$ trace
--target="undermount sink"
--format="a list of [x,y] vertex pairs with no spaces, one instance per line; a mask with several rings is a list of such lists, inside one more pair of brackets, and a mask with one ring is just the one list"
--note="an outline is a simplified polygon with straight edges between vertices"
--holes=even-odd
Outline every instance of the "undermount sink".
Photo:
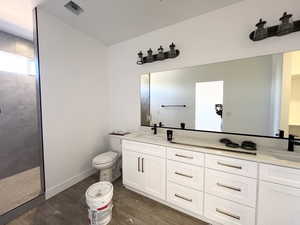
[[222,147],[207,145],[203,145],[195,143],[186,143],[175,141],[171,141],[171,143],[176,144],[188,146],[203,148],[215,150],[224,151],[228,151],[236,153],[247,154],[255,155],[257,154],[256,151],[245,150],[240,148],[236,148]]
[[284,160],[296,162],[300,162],[300,154],[298,153],[293,153],[287,152],[285,153],[270,153],[269,155],[275,158],[280,160]]

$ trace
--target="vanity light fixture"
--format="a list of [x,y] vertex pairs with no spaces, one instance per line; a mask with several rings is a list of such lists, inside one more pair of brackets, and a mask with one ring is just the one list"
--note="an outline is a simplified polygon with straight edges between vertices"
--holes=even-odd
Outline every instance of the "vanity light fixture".
[[170,50],[168,53],[169,58],[175,58],[177,55],[175,47],[175,44],[173,43],[169,46]]
[[255,31],[251,32],[249,36],[252,41],[259,41],[269,37],[286,35],[291,33],[300,31],[300,20],[299,20],[293,22],[292,18],[292,14],[289,14],[285,11],[283,15],[279,20],[282,22],[278,25],[277,25],[269,27],[265,27],[266,21],[261,20],[260,18],[259,23],[256,24],[257,29]]
[[292,18],[292,14],[287,14],[287,12],[286,11],[280,19],[281,23],[278,27],[277,34],[279,36],[285,35],[290,33],[293,32],[294,28],[294,24]]
[[165,58],[164,50],[162,46],[161,45],[158,49],[157,60],[164,60]]
[[258,23],[256,25],[257,29],[256,29],[254,34],[254,38],[256,41],[264,39],[268,37],[268,29],[265,27],[266,21],[263,21],[261,18]]
[[147,63],[150,63],[154,61],[153,52],[151,48],[147,51],[148,54],[146,60]]
[[141,50],[138,54],[138,59],[137,64],[139,65],[143,64],[143,54]]
[[157,61],[161,61],[170,58],[177,58],[175,57],[179,56],[180,52],[179,50],[174,47],[176,47],[174,43],[173,43],[169,46],[170,50],[168,52],[164,52],[164,49],[161,45],[158,49],[157,48],[158,52],[157,54],[153,54],[153,52],[151,48],[147,51],[147,56],[143,56],[143,52],[141,51],[137,53],[138,57],[137,64],[140,65],[147,63],[151,63]]

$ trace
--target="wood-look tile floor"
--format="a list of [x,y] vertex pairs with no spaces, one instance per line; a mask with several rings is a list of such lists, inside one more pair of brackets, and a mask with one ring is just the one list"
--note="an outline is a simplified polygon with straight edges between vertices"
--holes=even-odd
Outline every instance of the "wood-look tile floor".
[[[113,212],[113,218],[109,225],[207,225],[206,223],[186,215],[168,207],[150,199],[144,197],[129,190],[125,189],[122,185],[121,178],[114,183],[114,196],[113,201],[114,205]],[[88,225],[87,210],[85,202],[85,192],[90,185],[98,181],[98,175],[95,174],[61,193],[46,201],[38,207],[31,210],[19,217],[9,223],[8,225]]]

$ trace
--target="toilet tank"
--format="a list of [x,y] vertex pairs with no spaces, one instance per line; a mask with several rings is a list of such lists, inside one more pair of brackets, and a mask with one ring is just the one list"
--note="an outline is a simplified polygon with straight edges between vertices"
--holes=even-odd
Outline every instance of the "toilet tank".
[[109,135],[109,147],[111,151],[112,149],[112,151],[121,153],[122,151],[122,141],[120,136],[116,135]]

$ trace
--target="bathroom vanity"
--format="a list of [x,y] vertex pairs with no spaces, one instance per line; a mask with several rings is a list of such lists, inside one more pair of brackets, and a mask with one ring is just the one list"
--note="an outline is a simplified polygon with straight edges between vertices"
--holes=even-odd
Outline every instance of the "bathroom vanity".
[[[300,221],[300,159],[287,158],[271,151],[258,151],[257,155],[253,155],[230,152],[202,147],[195,147],[169,143],[164,136],[132,134],[125,137],[122,142],[123,166],[123,184],[129,189],[211,224],[230,225],[298,225]],[[299,154],[294,152],[295,156]]]

